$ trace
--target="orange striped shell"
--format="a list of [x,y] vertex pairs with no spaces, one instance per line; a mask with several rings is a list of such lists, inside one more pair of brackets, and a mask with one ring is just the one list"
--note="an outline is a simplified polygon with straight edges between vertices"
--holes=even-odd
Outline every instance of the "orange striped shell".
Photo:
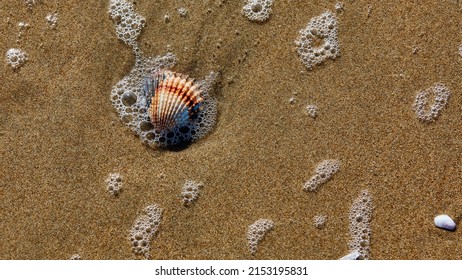
[[167,70],[160,70],[153,75],[146,83],[146,88],[148,99],[148,104],[149,108],[148,111],[151,122],[156,130],[170,130],[176,127],[182,127],[188,125],[190,118],[194,116],[200,108],[203,100],[201,96],[201,91],[191,78],[187,76]]

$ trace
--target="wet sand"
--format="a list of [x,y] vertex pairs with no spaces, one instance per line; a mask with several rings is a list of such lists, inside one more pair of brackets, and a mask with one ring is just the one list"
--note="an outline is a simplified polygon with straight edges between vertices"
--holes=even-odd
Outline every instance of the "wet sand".
[[[215,130],[205,138],[181,151],[158,151],[144,146],[120,120],[109,99],[111,88],[130,71],[135,59],[130,49],[116,38],[114,25],[108,15],[108,1],[96,1],[92,4],[75,1],[42,1],[29,10],[23,1],[6,0],[0,6],[1,54],[16,46],[27,52],[30,60],[20,69],[14,72],[4,60],[0,65],[1,92],[0,115],[0,259],[68,259],[76,253],[84,259],[133,259],[128,233],[136,218],[146,206],[155,203],[164,209],[161,227],[151,246],[153,259],[337,259],[348,253],[349,227],[348,215],[353,200],[366,188],[372,196],[374,208],[372,220],[371,259],[462,259],[462,233],[439,230],[433,224],[434,215],[445,213],[459,221],[462,216],[462,85],[461,81],[462,57],[457,53],[462,40],[462,4],[458,1],[395,1],[385,4],[380,1],[344,1],[345,10],[338,14],[341,56],[309,71],[300,61],[294,43],[300,29],[305,28],[311,18],[334,8],[335,1],[315,1],[275,0],[270,20],[261,24],[249,22],[241,13],[242,1],[137,1],[135,8],[147,21],[138,43],[146,56],[164,55],[170,49],[177,57],[176,71],[200,78],[214,70],[222,74],[214,93],[219,100],[219,116]],[[437,122],[426,124],[417,120],[412,107],[417,92],[441,82],[453,93]],[[338,159],[342,163],[340,171],[315,193],[303,192],[302,186],[311,176],[316,165],[324,159]],[[260,218],[272,219],[275,225],[252,257],[247,246],[246,233],[248,226]],[[201,181],[204,185],[200,198],[189,208],[182,206],[180,194],[185,180]],[[123,192],[115,199],[106,190],[105,180],[112,171],[123,175]],[[316,229],[312,218],[317,215],[327,215],[327,224],[323,230]],[[46,15],[55,11],[59,14],[57,27],[53,31],[46,22]],[[309,103],[318,105],[318,117],[312,120],[303,110]],[[31,24],[17,43],[18,25],[21,20]],[[181,7],[188,9],[188,16],[182,19],[176,10]],[[170,22],[164,22],[164,14],[170,15]],[[293,95],[296,103],[288,103]]]

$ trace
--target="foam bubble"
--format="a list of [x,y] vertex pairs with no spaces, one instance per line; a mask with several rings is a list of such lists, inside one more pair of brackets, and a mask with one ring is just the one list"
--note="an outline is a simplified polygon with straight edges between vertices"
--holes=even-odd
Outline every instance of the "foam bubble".
[[182,7],[179,7],[181,8],[177,8],[179,9],[177,10],[180,16],[184,18],[185,17],[187,16],[188,12],[186,8]]
[[20,49],[14,48],[12,48],[7,51],[5,55],[6,57],[6,62],[14,69],[18,69],[23,66],[28,59],[28,57],[27,53]]
[[31,9],[37,4],[41,2],[41,0],[25,0],[25,3],[29,9]]
[[132,251],[137,255],[143,255],[146,259],[150,259],[150,244],[152,239],[155,235],[159,228],[162,216],[162,209],[158,205],[155,204],[148,206],[144,209],[145,214],[139,216],[136,220],[133,226],[130,231],[130,239],[132,246]]
[[70,259],[71,260],[81,260],[81,256],[79,254],[75,254],[71,256]]
[[355,199],[352,205],[350,210],[349,217],[350,222],[349,229],[351,238],[349,243],[349,247],[350,253],[357,252],[360,254],[363,259],[369,259],[370,250],[371,222],[373,208],[372,203],[372,198],[367,190],[363,190],[359,196],[359,197]]
[[20,22],[19,21],[18,26],[20,30],[25,30],[29,28],[30,26],[28,23],[24,22]]
[[269,18],[271,11],[271,7],[273,3],[273,0],[247,0],[247,2],[245,6],[244,4],[242,11],[243,15],[247,17],[250,21],[254,21],[261,22],[265,21]]
[[52,29],[56,29],[58,20],[58,13],[54,12],[56,13],[50,14],[49,13],[46,17],[47,22],[48,24],[51,28]]
[[297,51],[304,65],[310,70],[316,65],[320,64],[329,58],[334,59],[340,55],[340,48],[337,35],[338,31],[338,25],[336,17],[331,12],[327,11],[319,16],[312,18],[305,29],[300,30],[298,39],[295,42],[297,47]]
[[[450,90],[442,84],[438,83],[427,89],[420,91],[417,95],[413,107],[414,110],[418,119],[423,122],[432,122],[436,120],[439,116],[442,110],[447,104],[448,100],[450,96]],[[434,96],[434,101],[432,105],[428,108],[428,98],[433,94]]]
[[318,215],[314,217],[314,224],[316,228],[321,229],[325,227],[325,224],[327,220],[327,216],[323,215]]
[[342,2],[338,2],[335,4],[335,8],[336,12],[340,12],[344,10],[344,4]]
[[188,179],[183,186],[181,195],[182,197],[183,203],[186,207],[187,206],[191,205],[194,201],[196,201],[200,193],[201,189],[203,185],[204,184],[189,180]]
[[306,106],[306,113],[312,118],[316,118],[317,116],[317,109],[318,109],[316,105],[311,104]]
[[116,26],[116,31],[117,37],[125,43],[132,46],[137,46],[136,41],[142,29],[145,25],[146,20],[142,16],[135,12],[133,4],[124,0],[110,0],[109,7],[109,14]]
[[258,244],[262,241],[266,233],[273,229],[274,225],[274,222],[270,220],[266,219],[260,219],[248,227],[247,236],[248,243],[251,254],[255,254],[256,253]]
[[116,196],[118,196],[122,190],[122,181],[123,183],[122,176],[118,173],[111,173],[106,180],[107,188],[111,195]]
[[333,175],[339,171],[340,167],[340,161],[336,160],[328,159],[330,160],[325,160],[318,164],[315,170],[315,174],[307,181],[305,183],[303,187],[304,191],[312,191],[310,192],[316,191],[319,186],[325,183],[330,180]]
[[28,23],[24,22],[19,22],[18,25],[19,30],[18,37],[17,41],[15,42],[19,43],[19,41],[22,37],[25,32],[30,28],[30,25]]

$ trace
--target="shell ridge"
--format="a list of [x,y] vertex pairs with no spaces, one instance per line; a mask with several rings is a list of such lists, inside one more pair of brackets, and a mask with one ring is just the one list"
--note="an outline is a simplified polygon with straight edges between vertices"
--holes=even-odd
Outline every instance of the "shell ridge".
[[168,123],[172,125],[174,125],[176,121],[176,114],[178,109],[181,105],[181,100],[179,96],[178,97],[178,93],[180,86],[181,78],[179,75],[175,75],[174,79],[173,80],[172,87],[169,93],[171,96],[171,101],[169,104],[167,112],[168,118]]
[[176,123],[181,124],[182,127],[187,122],[188,118],[185,119],[185,111],[189,112],[188,107],[186,94],[190,87],[192,83],[188,78],[187,76],[183,75],[181,81],[180,79],[181,85],[182,86],[179,86],[177,90],[177,94],[179,101],[179,106],[176,107],[174,112],[173,113],[174,118]]
[[168,105],[170,101],[170,97],[171,97],[169,93],[171,89],[172,83],[172,76],[173,76],[172,72],[168,71],[166,76],[163,81],[165,85],[162,91],[162,103],[160,107],[158,109],[160,116],[162,130],[169,126],[168,125],[168,121],[166,113],[166,108]]
[[152,103],[151,103],[149,115],[150,115],[151,121],[154,124],[158,123],[158,113],[159,99],[160,91],[162,86],[161,79],[161,75],[157,72],[154,76],[155,83],[156,85],[154,89],[154,93],[151,99],[152,99]]

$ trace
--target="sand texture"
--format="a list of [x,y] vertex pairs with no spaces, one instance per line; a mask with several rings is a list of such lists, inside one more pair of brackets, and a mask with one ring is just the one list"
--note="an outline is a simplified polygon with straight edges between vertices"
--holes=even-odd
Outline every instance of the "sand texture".
[[[344,11],[335,13],[335,1],[275,0],[270,18],[264,23],[251,22],[240,13],[245,1],[233,0],[136,1],[135,10],[147,20],[138,41],[141,51],[148,56],[164,55],[169,50],[177,57],[173,70],[201,79],[211,71],[220,72],[213,94],[218,98],[218,119],[214,130],[206,137],[182,150],[159,150],[146,147],[121,121],[109,98],[112,87],[132,69],[135,59],[131,48],[116,37],[114,24],[108,13],[108,1],[40,1],[28,8],[25,1],[2,0],[0,6],[0,50],[3,57],[0,66],[0,259],[68,259],[76,253],[83,259],[134,259],[129,238],[130,228],[146,206],[156,204],[163,209],[161,224],[151,243],[151,258],[156,259],[337,259],[349,253],[349,209],[362,190],[368,190],[373,200],[370,259],[462,259],[462,56],[458,53],[462,40],[462,3],[458,1],[382,1],[344,0]],[[294,41],[310,19],[328,10],[336,14],[341,55],[308,71],[299,58]],[[426,124],[418,120],[412,108],[417,92],[442,82],[451,92],[449,102],[435,122]],[[317,164],[328,158],[341,161],[341,169],[315,192],[305,192],[302,185],[312,176]],[[246,237],[248,226],[260,219],[274,221],[274,228],[264,236],[255,255],[250,254]],[[187,208],[182,204],[181,190],[187,179],[203,183],[199,198]],[[9,48],[20,48],[28,54],[28,61],[15,71],[6,63],[5,54]],[[453,232],[436,229],[432,219],[439,214],[450,214],[460,228]],[[123,190],[116,198],[107,191],[105,181],[111,173],[120,173],[123,178]],[[56,11],[59,16],[55,30],[47,23],[46,16]],[[313,218],[324,214],[327,218],[324,228],[316,229]],[[310,103],[318,107],[317,118],[310,117],[304,109]],[[187,8],[188,15],[182,18],[176,10],[181,7]],[[20,32],[18,22],[27,22],[30,27]]]

